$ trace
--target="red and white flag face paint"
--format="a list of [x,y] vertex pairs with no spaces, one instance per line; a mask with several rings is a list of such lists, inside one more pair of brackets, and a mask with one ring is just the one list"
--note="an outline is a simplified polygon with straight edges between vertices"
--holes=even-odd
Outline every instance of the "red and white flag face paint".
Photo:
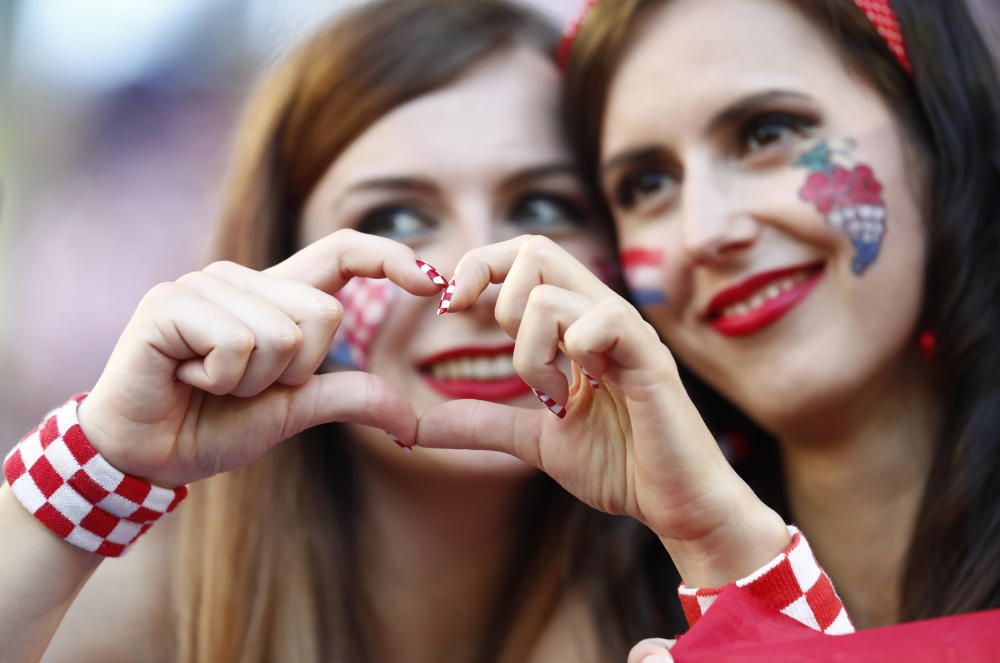
[[663,252],[659,250],[636,248],[623,249],[620,256],[626,283],[632,298],[638,306],[662,306],[667,304],[669,300],[664,288],[665,277]]
[[369,362],[371,347],[388,313],[399,288],[387,279],[373,279],[362,277],[354,277],[335,295],[344,306],[344,317],[337,331],[328,356],[328,361],[339,366],[359,370],[367,370]]

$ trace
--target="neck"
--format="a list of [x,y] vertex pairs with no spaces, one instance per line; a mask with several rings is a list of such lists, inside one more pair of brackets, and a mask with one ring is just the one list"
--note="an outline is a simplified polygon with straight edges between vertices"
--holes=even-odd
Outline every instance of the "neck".
[[786,470],[789,502],[793,517],[806,534],[817,556],[831,577],[857,628],[882,625],[898,622],[898,605],[904,564],[930,464],[937,427],[937,408],[930,386],[931,380],[924,366],[916,365],[905,368],[896,378],[873,385],[852,397],[851,403],[837,409],[836,418],[826,418],[824,430],[801,435],[780,436]]
[[491,613],[513,553],[519,523],[518,510],[528,479],[479,475],[420,476],[420,471],[404,474],[396,464],[390,467],[372,458],[359,462],[362,512],[359,522],[360,554],[379,639],[379,656],[388,660],[427,661],[470,660],[489,625]]

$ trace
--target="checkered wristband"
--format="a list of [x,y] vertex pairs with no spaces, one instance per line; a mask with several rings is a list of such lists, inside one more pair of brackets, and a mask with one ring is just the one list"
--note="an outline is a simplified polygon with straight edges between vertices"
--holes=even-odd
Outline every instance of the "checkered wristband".
[[[788,526],[791,542],[785,550],[770,562],[750,575],[735,582],[737,586],[747,591],[768,606],[818,631],[832,635],[854,633],[854,628],[829,578],[817,562],[806,539],[796,527]],[[694,625],[726,587],[705,589],[693,588],[681,584],[678,591],[683,609],[690,626]]]
[[47,415],[41,425],[26,436],[5,458],[3,469],[8,483],[21,504],[48,528],[75,546],[109,557],[118,557],[161,517],[174,509],[187,493],[186,486],[170,489],[154,486],[147,481],[122,473],[101,456],[84,435],[77,418],[77,405],[85,398],[86,394],[77,396]]

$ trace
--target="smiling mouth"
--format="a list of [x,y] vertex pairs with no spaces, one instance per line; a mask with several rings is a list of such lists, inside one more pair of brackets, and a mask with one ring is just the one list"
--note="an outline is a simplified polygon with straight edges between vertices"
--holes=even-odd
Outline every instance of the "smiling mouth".
[[530,393],[530,388],[515,372],[512,359],[513,343],[498,347],[468,346],[451,349],[422,360],[417,367],[423,381],[434,390],[450,399],[467,398],[496,401],[510,400]]
[[752,334],[771,325],[783,317],[805,299],[819,281],[824,273],[824,262],[756,274],[718,293],[709,304],[706,310],[705,319],[716,331],[726,336],[738,337]]

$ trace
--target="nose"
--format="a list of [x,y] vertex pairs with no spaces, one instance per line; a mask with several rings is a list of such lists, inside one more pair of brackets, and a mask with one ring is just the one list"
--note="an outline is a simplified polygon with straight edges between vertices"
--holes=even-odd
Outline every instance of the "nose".
[[[491,200],[476,198],[462,201],[454,209],[454,223],[450,229],[450,234],[443,248],[442,267],[452,273],[464,255],[469,251],[507,238],[504,234],[504,222],[498,218]],[[479,297],[474,305],[465,312],[481,323],[495,325],[494,312],[501,285],[493,284],[487,287]]]
[[708,264],[722,262],[752,246],[759,236],[761,228],[754,216],[748,212],[741,200],[723,174],[702,168],[701,172],[687,171],[681,196],[684,250],[689,260],[696,264]]

